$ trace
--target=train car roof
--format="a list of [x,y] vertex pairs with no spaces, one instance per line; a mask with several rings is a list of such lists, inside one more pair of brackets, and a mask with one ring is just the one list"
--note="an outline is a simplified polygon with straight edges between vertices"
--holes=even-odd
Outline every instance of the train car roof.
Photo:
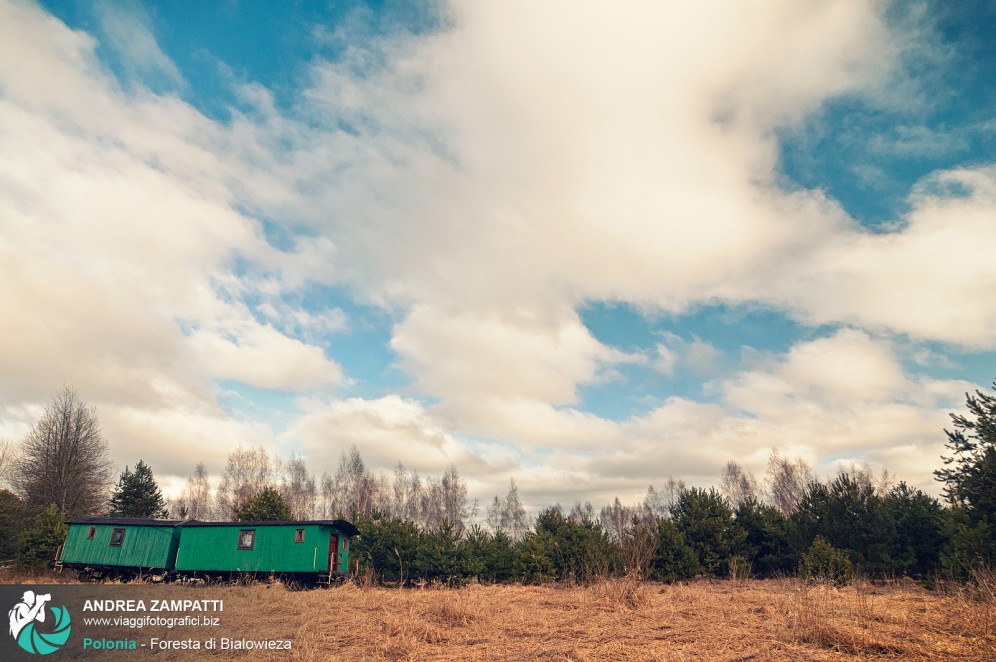
[[177,524],[182,527],[230,527],[251,528],[265,526],[283,526],[290,527],[308,525],[330,526],[338,529],[349,536],[359,535],[359,530],[351,523],[345,520],[307,520],[299,521],[295,520],[279,521],[246,521],[242,522],[222,521],[206,521],[188,520]]
[[175,526],[183,521],[181,520],[175,520],[142,518],[95,517],[80,517],[65,520],[67,524],[113,525],[132,526]]
[[65,520],[67,524],[86,525],[154,526],[167,527],[236,527],[247,528],[265,526],[283,526],[287,527],[309,525],[329,526],[336,528],[349,536],[359,535],[359,530],[351,523],[345,520],[261,521],[238,522],[226,521],[172,520],[143,518],[91,517],[82,517]]

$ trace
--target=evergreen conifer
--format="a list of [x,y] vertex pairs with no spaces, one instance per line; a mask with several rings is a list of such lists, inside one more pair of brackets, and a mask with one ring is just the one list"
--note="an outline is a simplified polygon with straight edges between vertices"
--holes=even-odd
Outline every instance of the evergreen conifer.
[[110,515],[120,517],[145,518],[164,518],[168,517],[166,506],[162,493],[154,478],[151,468],[140,459],[133,472],[126,467],[121,475],[112,495],[110,503]]
[[24,533],[18,551],[18,563],[22,568],[33,571],[43,570],[49,562],[53,561],[58,548],[66,539],[68,532],[68,527],[65,523],[64,516],[54,503],[36,517],[34,525]]
[[236,509],[235,516],[238,521],[281,521],[292,520],[293,516],[289,506],[277,490],[271,487],[265,488]]

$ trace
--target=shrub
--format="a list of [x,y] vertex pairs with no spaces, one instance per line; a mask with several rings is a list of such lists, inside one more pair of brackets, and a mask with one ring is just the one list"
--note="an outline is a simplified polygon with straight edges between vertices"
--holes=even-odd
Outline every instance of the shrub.
[[519,551],[515,559],[515,569],[517,574],[525,584],[542,584],[556,579],[556,567],[552,558],[556,553],[556,542],[552,534],[547,531],[539,531],[541,532],[528,534],[519,545]]
[[648,575],[652,579],[660,581],[673,582],[691,578],[703,571],[694,550],[687,544],[683,535],[671,520],[657,519],[655,552],[651,560]]
[[746,532],[734,522],[733,513],[724,497],[711,488],[709,491],[693,488],[682,492],[671,510],[674,525],[682,535],[685,543],[695,553],[702,572],[714,576],[724,576],[728,573],[727,562],[731,554],[742,545],[746,537]]
[[[763,504],[751,497],[741,502],[735,513],[735,524],[745,532],[745,537],[737,552],[750,562],[751,571],[761,577],[774,577],[795,573],[798,558],[793,552],[790,540],[790,521],[776,508]],[[731,558],[731,575],[733,571]]]
[[33,526],[25,532],[18,550],[18,563],[23,569],[31,571],[39,571],[43,569],[52,561],[59,546],[65,542],[68,532],[68,528],[64,521],[64,516],[53,503],[41,513],[37,517]]
[[847,585],[854,577],[853,566],[846,552],[833,546],[821,536],[817,536],[808,551],[803,553],[799,568],[800,576],[809,580],[832,583],[837,586]]

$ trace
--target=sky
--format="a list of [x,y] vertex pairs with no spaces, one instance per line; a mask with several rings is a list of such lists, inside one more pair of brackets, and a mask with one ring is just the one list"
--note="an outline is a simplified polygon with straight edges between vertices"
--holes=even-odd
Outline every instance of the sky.
[[996,373],[996,10],[991,2],[800,0],[599,3],[586,1],[272,2],[257,0],[110,2],[0,0],[0,438],[19,441],[67,384],[96,409],[118,471],[143,458],[169,494],[177,494],[199,461],[217,478],[232,450],[259,446],[281,457],[303,456],[314,473],[334,472],[342,453],[355,444],[371,469],[389,471],[398,463],[432,476],[454,463],[483,505],[515,480],[529,509],[581,500],[635,502],[670,475],[697,486],[714,485],[729,460],[761,476],[771,449],[806,460],[824,478],[853,463],[889,472],[935,495],[950,412],[964,411],[965,392],[991,387]]

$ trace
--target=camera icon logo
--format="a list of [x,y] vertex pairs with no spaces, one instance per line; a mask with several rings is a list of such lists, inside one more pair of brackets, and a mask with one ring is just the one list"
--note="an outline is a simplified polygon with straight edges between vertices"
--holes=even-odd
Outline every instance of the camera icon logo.
[[44,655],[52,653],[60,649],[67,641],[71,632],[71,617],[65,606],[50,606],[48,611],[52,614],[53,629],[49,631],[41,631],[38,626],[46,621],[45,605],[52,600],[51,594],[36,594],[30,590],[24,592],[22,600],[9,611],[10,634],[22,649],[30,653]]

